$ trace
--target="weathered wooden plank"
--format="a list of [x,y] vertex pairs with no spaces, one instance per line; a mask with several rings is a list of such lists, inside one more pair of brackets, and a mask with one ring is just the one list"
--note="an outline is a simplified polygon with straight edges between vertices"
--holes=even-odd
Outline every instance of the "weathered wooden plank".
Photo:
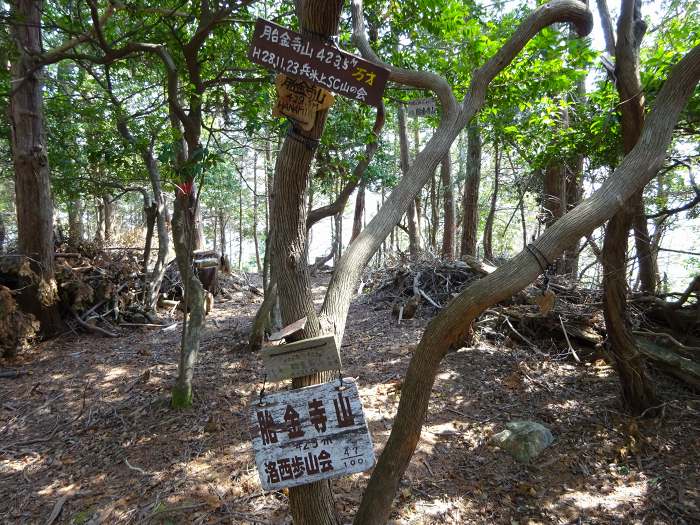
[[263,348],[260,352],[268,379],[273,381],[304,376],[327,370],[340,370],[341,362],[334,336],[329,335],[311,338],[281,345]]
[[278,331],[274,332],[267,338],[271,341],[278,341],[283,339],[288,336],[293,334],[305,328],[307,322],[307,318],[306,316],[282,328]]
[[251,432],[257,467],[262,486],[266,491],[311,483],[319,480],[347,475],[369,469],[375,464],[375,458],[371,438],[365,419],[357,387],[353,379],[344,377],[341,384],[340,380],[295,390],[281,392],[264,396],[262,403],[256,402],[251,408]]

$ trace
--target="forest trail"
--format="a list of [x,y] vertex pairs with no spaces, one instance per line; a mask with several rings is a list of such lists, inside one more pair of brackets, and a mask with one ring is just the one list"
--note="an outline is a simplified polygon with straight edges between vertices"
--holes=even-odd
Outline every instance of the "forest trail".
[[[0,379],[0,508],[1,523],[290,523],[286,491],[262,493],[254,463],[248,427],[248,405],[260,391],[263,367],[259,358],[244,349],[248,330],[259,300],[247,292],[237,292],[232,300],[217,302],[207,324],[195,378],[195,403],[192,409],[174,413],[167,404],[175,373],[180,330],[134,329],[119,339],[70,334],[44,343],[20,356],[15,367],[29,373],[15,379]],[[700,397],[654,371],[665,415],[650,422],[637,421],[621,413],[616,374],[603,360],[577,364],[553,344],[538,354],[497,333],[480,334],[471,346],[447,354],[437,378],[421,440],[402,483],[391,523],[519,523],[700,523]],[[354,299],[341,352],[345,375],[357,378],[377,455],[388,437],[410,356],[429,319],[423,315],[397,324],[389,308],[361,296]],[[531,465],[523,466],[487,441],[510,420],[537,420],[550,428],[556,440]],[[344,522],[351,522],[369,473],[334,480],[336,500]],[[315,280],[316,297],[320,297],[329,278],[323,276]]]

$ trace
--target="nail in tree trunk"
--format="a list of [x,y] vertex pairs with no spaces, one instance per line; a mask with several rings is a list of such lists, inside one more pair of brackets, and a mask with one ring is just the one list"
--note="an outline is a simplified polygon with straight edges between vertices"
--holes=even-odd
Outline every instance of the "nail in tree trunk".
[[500,174],[501,154],[498,141],[494,141],[494,177],[493,190],[490,202],[490,206],[484,228],[483,242],[484,258],[488,260],[493,260],[493,250],[492,246],[493,238],[493,226],[495,218],[496,208],[498,195]]
[[[440,174],[443,192],[444,224],[443,230],[442,253],[442,257],[449,259],[454,259],[455,241],[455,221],[454,196],[452,186],[451,158],[449,154],[441,162]],[[437,222],[433,227],[437,230]]]
[[[657,404],[654,388],[646,372],[644,360],[639,353],[631,331],[626,303],[628,286],[626,276],[628,235],[634,221],[634,215],[639,213],[643,190],[639,189],[622,209],[610,219],[606,231],[602,254],[603,269],[604,309],[608,342],[620,380],[623,403],[632,414],[638,415]],[[625,154],[630,153],[638,141],[644,124],[644,98],[639,73],[639,50],[646,26],[641,16],[641,2],[637,0],[623,0],[617,30],[617,42],[615,47],[617,90],[621,101],[623,150]],[[609,20],[603,20],[603,24],[611,24]]]
[[462,234],[460,248],[461,255],[475,256],[479,221],[479,214],[478,203],[481,174],[481,139],[478,121],[475,117],[469,124],[467,134],[467,153],[466,176],[462,204],[463,215],[462,224]]
[[41,16],[43,5],[42,0],[13,0],[10,4],[10,36],[14,47],[11,66],[11,86],[9,106],[10,133],[15,182],[18,237],[18,246],[20,253],[32,259],[32,268],[41,278],[38,283],[24,289],[18,299],[21,306],[40,320],[42,333],[47,336],[58,333],[61,323],[58,308],[57,286],[54,272],[53,206],[50,184],[48,158],[45,139],[42,92],[42,69],[35,67],[34,58],[42,53]]

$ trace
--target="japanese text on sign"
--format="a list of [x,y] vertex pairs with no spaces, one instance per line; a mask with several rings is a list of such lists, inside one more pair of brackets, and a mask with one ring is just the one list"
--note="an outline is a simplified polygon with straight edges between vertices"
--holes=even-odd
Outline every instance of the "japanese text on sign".
[[323,479],[345,475],[366,470],[373,466],[375,459],[371,440],[364,416],[357,388],[352,379],[343,379],[343,388],[339,388],[339,382],[327,383],[267,396],[263,405],[256,404],[252,406],[253,440],[257,465],[262,485],[267,490],[306,484]]
[[312,39],[266,20],[258,18],[256,23],[248,57],[254,62],[290,76],[309,81],[346,97],[375,106],[379,105],[389,74],[388,70],[316,39]]
[[302,129],[308,131],[312,129],[316,118],[316,113],[331,106],[334,100],[334,96],[326,90],[307,81],[296,79],[279,73],[275,81],[278,99],[273,110],[273,116],[284,115],[296,121]]
[[421,98],[412,100],[407,103],[407,110],[408,116],[412,116],[416,117],[430,115],[435,114],[437,111],[435,100],[432,98]]

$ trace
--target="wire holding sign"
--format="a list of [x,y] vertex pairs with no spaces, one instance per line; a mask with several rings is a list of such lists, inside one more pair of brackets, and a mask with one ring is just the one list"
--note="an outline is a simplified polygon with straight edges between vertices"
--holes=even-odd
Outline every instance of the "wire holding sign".
[[253,443],[257,468],[263,489],[272,490],[310,483],[320,480],[365,471],[376,463],[373,447],[356,384],[352,378],[343,378],[341,382],[333,382],[267,395],[263,402],[253,404],[251,416]]
[[305,80],[346,97],[374,106],[379,106],[389,75],[389,70],[346,52],[315,38],[311,38],[258,17],[248,55],[251,61],[289,76]]

